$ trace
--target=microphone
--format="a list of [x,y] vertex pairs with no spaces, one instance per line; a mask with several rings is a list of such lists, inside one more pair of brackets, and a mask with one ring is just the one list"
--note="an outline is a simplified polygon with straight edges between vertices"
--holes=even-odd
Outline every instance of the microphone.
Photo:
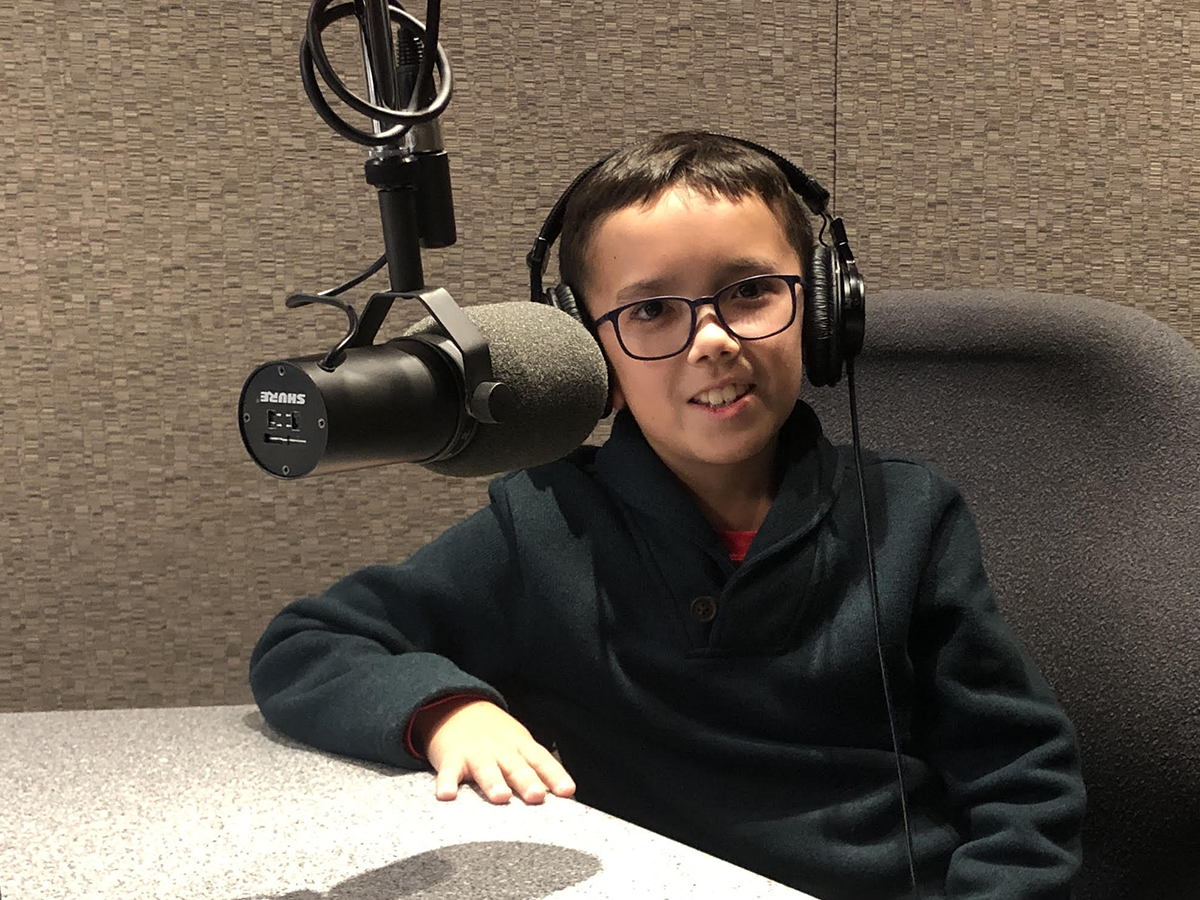
[[[443,288],[425,288],[420,249],[446,247],[457,241],[448,164],[437,119],[449,101],[452,85],[449,61],[438,43],[440,0],[427,2],[425,26],[391,0],[312,0],[300,56],[303,87],[318,114],[341,136],[372,149],[363,169],[367,182],[378,189],[385,254],[364,272],[339,287],[316,294],[292,294],[285,303],[290,309],[316,302],[340,308],[349,318],[349,331],[329,353],[266,363],[255,369],[243,386],[238,411],[242,440],[252,459],[270,474],[287,479],[399,462],[412,462],[449,476],[486,475],[548,462],[573,450],[589,435],[608,407],[607,365],[595,340],[576,319],[553,307],[528,302],[460,308]],[[370,102],[356,96],[334,72],[323,47],[322,32],[329,24],[353,16],[359,24]],[[432,316],[401,337],[375,345],[376,336],[395,299],[419,299]],[[359,318],[353,307],[335,298],[379,270],[386,260],[391,290],[373,293]],[[316,76],[340,99],[373,123],[369,132],[349,124],[328,105]]]
[[423,319],[398,338],[377,345],[348,347],[336,368],[322,365],[329,357],[319,355],[266,363],[255,370],[244,384],[239,405],[239,422],[244,445],[255,462],[269,473],[287,479],[400,462],[418,463],[439,474],[464,477],[494,474],[553,461],[580,446],[604,415],[608,397],[607,365],[598,344],[581,323],[563,311],[542,304],[507,302],[460,308],[490,349],[492,377],[474,388],[471,374],[464,375],[465,350],[454,331],[438,323],[443,317]]

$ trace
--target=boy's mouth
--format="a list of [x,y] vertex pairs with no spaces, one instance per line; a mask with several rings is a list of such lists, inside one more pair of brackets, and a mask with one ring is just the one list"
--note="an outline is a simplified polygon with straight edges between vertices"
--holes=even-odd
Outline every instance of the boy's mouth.
[[753,384],[731,384],[718,389],[704,391],[692,398],[690,402],[713,408],[719,408],[731,404],[749,392],[753,388]]

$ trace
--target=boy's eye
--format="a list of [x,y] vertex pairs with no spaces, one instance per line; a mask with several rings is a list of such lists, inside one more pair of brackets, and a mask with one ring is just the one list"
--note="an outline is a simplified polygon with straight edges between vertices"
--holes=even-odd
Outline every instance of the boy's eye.
[[647,322],[670,317],[672,311],[670,301],[662,299],[650,299],[630,307],[626,314],[629,319],[635,322]]
[[763,287],[758,280],[749,281],[743,282],[736,286],[735,295],[739,297],[750,298],[756,297],[763,293]]

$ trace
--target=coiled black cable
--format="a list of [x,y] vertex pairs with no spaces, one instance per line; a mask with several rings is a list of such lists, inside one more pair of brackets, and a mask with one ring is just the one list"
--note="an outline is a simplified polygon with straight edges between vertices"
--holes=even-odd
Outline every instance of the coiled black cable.
[[[446,109],[452,92],[452,77],[448,58],[437,42],[440,25],[440,0],[430,0],[427,10],[427,23],[423,24],[396,3],[387,4],[389,21],[410,32],[422,48],[434,48],[433,52],[423,52],[415,86],[406,109],[400,110],[372,103],[353,93],[334,71],[325,52],[321,34],[331,23],[359,14],[355,2],[344,2],[330,8],[333,0],[314,0],[309,10],[306,31],[300,47],[300,69],[305,92],[317,113],[339,135],[364,146],[381,147],[397,145],[414,125],[432,121]],[[352,109],[389,127],[381,131],[366,131],[350,124],[332,109],[321,90],[316,77],[317,73],[334,94]],[[419,106],[422,89],[431,79],[436,67],[438,90],[428,105],[423,108]]]

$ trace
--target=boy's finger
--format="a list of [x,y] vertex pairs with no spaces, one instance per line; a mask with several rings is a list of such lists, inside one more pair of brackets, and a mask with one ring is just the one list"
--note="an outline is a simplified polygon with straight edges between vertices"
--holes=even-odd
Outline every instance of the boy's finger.
[[557,796],[566,797],[572,796],[576,787],[573,780],[555,757],[544,747],[539,744],[534,744],[532,748],[526,749],[524,753],[526,759],[541,781]]
[[512,792],[500,768],[494,758],[486,758],[475,761],[468,761],[468,767],[471,778],[492,804],[506,804],[511,800]]
[[508,757],[499,761],[500,767],[509,783],[525,803],[537,805],[545,801],[547,787],[537,773],[520,753],[515,752]]
[[456,798],[463,773],[463,761],[457,761],[453,764],[443,765],[437,772],[435,787],[436,797],[440,800],[452,800]]

